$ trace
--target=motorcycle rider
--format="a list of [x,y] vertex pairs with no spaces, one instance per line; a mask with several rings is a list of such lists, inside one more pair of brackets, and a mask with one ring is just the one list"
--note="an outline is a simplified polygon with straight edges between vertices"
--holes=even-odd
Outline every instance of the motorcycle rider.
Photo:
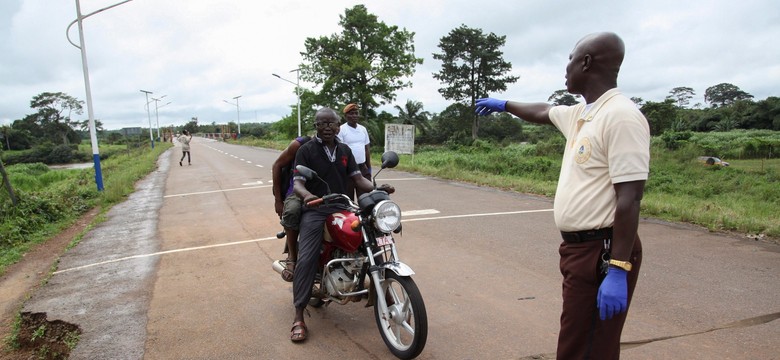
[[[340,122],[340,115],[331,108],[323,107],[316,112],[314,124],[317,134],[312,140],[301,146],[296,155],[296,165],[303,165],[315,171],[324,181],[308,181],[294,171],[294,191],[306,204],[331,192],[345,194],[350,178],[361,192],[369,192],[373,190],[372,182],[363,177],[350,148],[336,139]],[[295,315],[290,337],[291,341],[298,342],[306,340],[308,333],[303,314],[311,296],[312,288],[317,270],[325,218],[334,211],[334,207],[322,206],[320,207],[304,207],[301,218],[298,246],[298,256],[293,279],[293,304],[295,308]],[[383,189],[390,193],[394,191],[392,187],[383,185]]]

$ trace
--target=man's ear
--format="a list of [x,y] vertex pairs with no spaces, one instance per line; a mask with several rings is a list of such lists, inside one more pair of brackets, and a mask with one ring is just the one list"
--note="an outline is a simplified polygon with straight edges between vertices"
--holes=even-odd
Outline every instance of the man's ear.
[[591,68],[592,64],[592,57],[590,54],[586,54],[583,58],[583,72],[586,72]]

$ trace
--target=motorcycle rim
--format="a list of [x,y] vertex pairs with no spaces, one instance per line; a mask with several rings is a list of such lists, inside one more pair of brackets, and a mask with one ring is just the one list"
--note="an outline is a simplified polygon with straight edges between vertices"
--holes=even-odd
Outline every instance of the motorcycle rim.
[[402,359],[410,359],[416,357],[422,352],[427,340],[427,316],[422,296],[418,288],[412,278],[407,276],[400,276],[391,271],[386,271],[382,286],[387,305],[386,317],[378,303],[374,306],[376,322],[384,342],[395,356]]

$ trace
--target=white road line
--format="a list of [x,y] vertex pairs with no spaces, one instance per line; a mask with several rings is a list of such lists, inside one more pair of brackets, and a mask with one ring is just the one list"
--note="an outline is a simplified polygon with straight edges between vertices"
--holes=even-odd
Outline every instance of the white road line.
[[188,193],[179,194],[165,195],[164,198],[177,197],[207,194],[223,192],[236,191],[249,189],[266,188],[272,185],[264,185],[262,186],[255,186],[239,188],[227,189],[208,191]]
[[458,218],[477,217],[490,216],[509,215],[530,213],[547,212],[553,211],[553,209],[542,209],[540,210],[528,210],[524,211],[502,212],[494,213],[472,214],[455,215],[447,216],[435,217],[421,218],[402,220],[402,222],[422,221],[433,220],[449,219]]
[[148,254],[137,255],[100,262],[62,270],[56,271],[52,274],[62,273],[72,271],[79,270],[96,266],[135,259],[162,255],[183,252],[228,246],[238,245],[242,244],[272,240],[278,240],[275,236],[273,237],[262,238],[256,239],[232,242],[228,243],[219,244],[187,248],[166,251]]
[[402,215],[403,217],[407,216],[411,216],[428,215],[440,213],[438,210],[432,209],[424,209],[422,210],[418,210],[402,211]]

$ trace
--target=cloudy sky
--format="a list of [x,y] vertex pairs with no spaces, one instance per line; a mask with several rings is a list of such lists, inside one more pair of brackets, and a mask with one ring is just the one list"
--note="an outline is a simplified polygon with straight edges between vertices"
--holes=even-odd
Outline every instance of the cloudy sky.
[[[760,99],[780,95],[780,8],[773,0],[714,0],[594,1],[590,2],[558,1],[367,0],[362,2],[341,0],[315,1],[287,0],[134,0],[85,19],[84,29],[95,116],[108,129],[127,127],[150,127],[142,90],[152,91],[151,98],[166,96],[157,103],[160,126],[182,125],[196,115],[202,124],[236,121],[236,106],[223,102],[239,95],[241,122],[273,122],[288,114],[296,102],[293,85],[270,75],[276,73],[293,82],[306,38],[324,36],[339,32],[338,22],[345,9],[361,3],[387,25],[396,25],[415,33],[416,56],[425,58],[412,79],[414,87],[398,92],[396,102],[381,109],[397,114],[392,105],[402,105],[409,99],[422,102],[426,111],[439,112],[451,103],[437,93],[441,84],[431,76],[442,67],[431,55],[439,52],[439,39],[462,24],[507,37],[504,56],[520,80],[495,97],[527,101],[545,101],[555,91],[564,88],[564,70],[570,50],[581,36],[596,31],[614,31],[624,38],[627,52],[618,85],[626,95],[661,102],[673,87],[684,86],[693,88],[697,95],[693,103],[702,102],[705,88],[727,81]],[[0,126],[34,112],[28,107],[32,97],[43,92],[63,92],[84,101],[86,97],[80,51],[68,42],[65,29],[76,17],[75,0],[1,0],[0,11]],[[81,0],[82,14],[88,14],[121,1],[116,0]],[[78,26],[71,27],[70,38],[78,45]],[[156,126],[154,101],[151,106],[152,128]],[[317,84],[301,83],[304,87],[317,89]],[[81,119],[87,119],[86,107]]]

